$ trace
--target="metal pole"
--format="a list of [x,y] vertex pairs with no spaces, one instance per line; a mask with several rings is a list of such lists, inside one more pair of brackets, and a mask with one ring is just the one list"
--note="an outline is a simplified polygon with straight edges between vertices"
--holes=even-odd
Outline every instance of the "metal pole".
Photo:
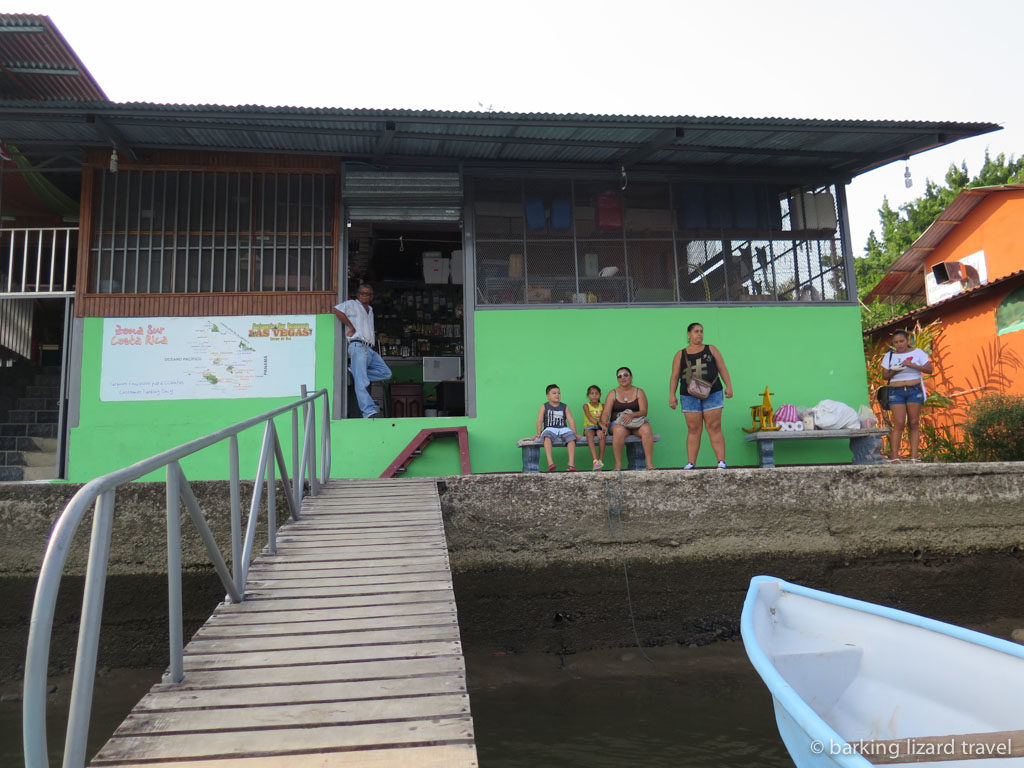
[[[270,457],[266,464],[267,501],[268,523],[268,550],[270,554],[276,554],[276,529],[277,525],[276,506],[276,485],[274,457]],[[268,422],[268,433],[270,448],[279,449],[276,430],[273,420],[271,418]]]
[[263,480],[266,469],[266,463],[268,459],[270,421],[268,420],[261,448],[258,467],[254,477],[254,484],[253,493],[250,505],[248,522],[242,558],[243,585],[247,577],[248,565],[251,559],[254,546],[255,531],[258,520],[258,512],[262,494]]
[[294,507],[297,511],[301,504],[301,484],[302,479],[299,473],[298,421],[298,407],[291,409],[291,453],[292,461],[291,484],[290,492],[293,500]]
[[168,582],[169,640],[170,662],[169,682],[180,683],[183,679],[183,629],[182,606],[180,500],[177,462],[171,462],[167,465],[166,476]]
[[85,762],[101,621],[112,527],[115,490],[105,491],[97,500],[94,509],[93,526],[80,625],[63,764],[64,768],[81,768]]
[[184,474],[179,465],[175,464],[177,468],[180,495],[206,548],[209,558],[228,593],[228,598],[235,603],[241,603],[244,599],[235,585],[230,572],[220,552],[214,537]]
[[230,518],[232,557],[232,573],[236,590],[244,596],[243,570],[241,566],[242,552],[240,498],[239,453],[237,435],[232,435],[229,440],[229,451],[230,479],[229,483],[230,499]]

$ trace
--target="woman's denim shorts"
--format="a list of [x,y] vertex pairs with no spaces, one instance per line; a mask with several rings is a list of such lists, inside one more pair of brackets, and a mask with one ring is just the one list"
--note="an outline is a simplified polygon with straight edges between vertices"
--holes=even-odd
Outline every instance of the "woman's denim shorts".
[[724,408],[724,389],[712,392],[704,401],[686,394],[679,395],[680,407],[683,412],[695,412],[699,413]]
[[924,404],[925,398],[924,393],[920,382],[907,386],[889,385],[889,405],[905,405],[908,403]]

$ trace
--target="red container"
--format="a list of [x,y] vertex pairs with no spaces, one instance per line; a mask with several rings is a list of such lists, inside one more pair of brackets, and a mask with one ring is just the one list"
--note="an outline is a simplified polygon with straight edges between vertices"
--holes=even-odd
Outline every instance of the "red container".
[[621,230],[623,225],[622,199],[616,195],[606,194],[598,197],[596,203],[596,225],[598,229],[605,230]]

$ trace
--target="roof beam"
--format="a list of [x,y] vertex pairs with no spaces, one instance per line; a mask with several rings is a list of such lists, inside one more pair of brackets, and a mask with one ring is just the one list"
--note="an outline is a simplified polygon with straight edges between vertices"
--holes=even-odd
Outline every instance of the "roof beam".
[[659,131],[650,139],[619,157],[617,162],[624,168],[629,167],[649,157],[658,151],[669,146],[678,139],[684,138],[684,131],[680,126]]
[[384,156],[394,140],[396,132],[396,125],[394,121],[389,120],[385,122],[383,129],[378,135],[378,139],[374,151],[374,157],[379,158]]
[[113,147],[127,155],[133,160],[137,159],[136,154],[117,127],[110,123],[104,116],[91,114],[87,116],[86,122],[90,124],[97,135],[101,138],[105,139],[110,142]]

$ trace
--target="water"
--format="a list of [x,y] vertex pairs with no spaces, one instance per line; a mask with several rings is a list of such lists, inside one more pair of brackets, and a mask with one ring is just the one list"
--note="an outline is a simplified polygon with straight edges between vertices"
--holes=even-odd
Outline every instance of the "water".
[[[740,642],[727,642],[695,649],[681,647],[645,649],[653,664],[635,650],[592,651],[562,658],[547,654],[495,656],[487,653],[469,653],[466,658],[480,768],[625,768],[634,766],[679,768],[748,766],[792,768],[776,731],[769,695],[750,666]],[[155,669],[110,670],[98,678],[88,755],[94,754],[163,671]],[[21,702],[0,701],[0,766],[21,766]],[[71,680],[69,676],[52,678],[59,690],[48,698],[50,765],[59,765],[63,749],[63,726]],[[12,682],[1,689],[8,694],[20,691]]]
[[749,663],[740,642],[725,642],[694,649],[681,647],[645,649],[647,658],[637,650],[593,651],[560,658],[556,656],[509,656],[467,655],[471,702],[481,768],[621,768],[641,766],[645,768],[726,768],[755,765],[764,768],[792,768],[776,729],[770,696]]

